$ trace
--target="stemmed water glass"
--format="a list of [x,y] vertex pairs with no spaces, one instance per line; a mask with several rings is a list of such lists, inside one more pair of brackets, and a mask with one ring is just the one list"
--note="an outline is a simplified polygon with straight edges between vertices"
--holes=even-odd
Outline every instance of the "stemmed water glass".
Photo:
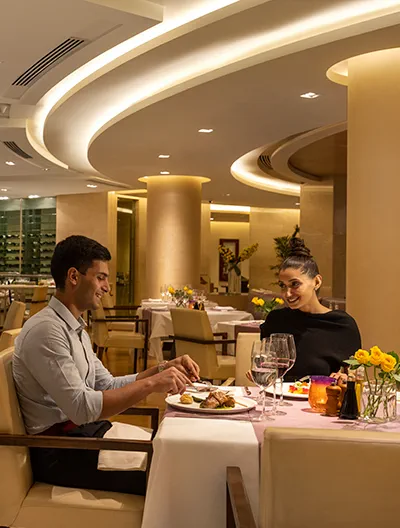
[[[294,365],[296,358],[296,348],[293,335],[291,334],[276,333],[270,335],[269,342],[270,349],[277,355],[278,376],[280,379],[280,387],[281,391],[280,398],[278,405],[279,407],[292,405],[289,403],[284,401],[283,394],[283,380],[284,376]],[[282,415],[287,413],[277,409],[276,414]]]
[[[276,357],[273,351],[267,346],[265,341],[261,342],[254,342],[252,350],[252,356],[251,373],[252,379],[261,390],[262,396],[262,409],[261,413],[254,421],[273,420],[270,415],[270,414],[265,411],[266,399],[265,390],[272,385],[274,385],[277,378],[278,373]],[[275,389],[274,391],[274,405],[275,403]]]

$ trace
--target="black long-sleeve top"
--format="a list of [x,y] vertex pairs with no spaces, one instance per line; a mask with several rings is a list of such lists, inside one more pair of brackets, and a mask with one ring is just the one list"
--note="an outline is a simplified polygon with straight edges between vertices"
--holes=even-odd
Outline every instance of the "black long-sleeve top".
[[333,372],[338,372],[343,361],[355,353],[361,346],[360,334],[355,320],[344,311],[336,310],[325,313],[313,314],[287,308],[271,311],[264,323],[260,326],[261,332],[261,339],[268,337],[274,333],[286,333],[293,334],[296,346],[297,359],[294,365],[285,377],[285,381],[293,381],[307,375],[329,375]]

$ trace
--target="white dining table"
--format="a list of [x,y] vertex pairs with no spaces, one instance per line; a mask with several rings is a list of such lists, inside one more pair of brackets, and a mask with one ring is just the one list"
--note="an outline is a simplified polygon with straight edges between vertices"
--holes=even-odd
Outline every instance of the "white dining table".
[[[160,363],[163,359],[162,350],[162,342],[161,338],[174,334],[173,329],[172,318],[169,309],[153,309],[151,311],[151,325],[149,343],[149,356],[155,357]],[[216,328],[218,323],[230,321],[248,321],[253,320],[253,315],[245,311],[233,310],[215,309],[213,310],[207,310],[207,312],[213,332],[217,331]],[[143,309],[139,308],[138,313],[140,319],[143,315]]]

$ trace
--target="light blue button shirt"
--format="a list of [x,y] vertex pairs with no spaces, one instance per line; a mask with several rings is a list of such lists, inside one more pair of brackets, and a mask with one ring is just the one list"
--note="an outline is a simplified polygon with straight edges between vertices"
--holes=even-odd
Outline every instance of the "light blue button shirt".
[[103,391],[122,387],[136,380],[136,374],[119,377],[113,377],[94,354],[89,336],[85,329],[85,323],[82,318],[76,319],[67,307],[53,296],[47,307],[27,321],[16,341],[13,362],[13,375],[27,432],[31,434],[40,433],[55,424],[69,420],[78,425],[98,420],[101,414],[103,405]]

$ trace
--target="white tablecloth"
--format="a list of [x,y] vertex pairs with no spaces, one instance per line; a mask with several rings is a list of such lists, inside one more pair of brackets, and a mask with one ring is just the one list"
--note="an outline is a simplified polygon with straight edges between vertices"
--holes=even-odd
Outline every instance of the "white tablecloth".
[[220,419],[166,417],[162,423],[154,442],[154,454],[151,467],[149,485],[146,497],[142,528],[222,528],[226,526],[226,466],[237,466],[241,468],[246,488],[255,518],[258,516],[259,462],[259,445],[251,422]]
[[[152,319],[152,325],[150,333],[149,346],[149,355],[157,358],[158,361],[163,361],[161,337],[165,337],[173,334],[173,328],[171,315],[169,310],[161,311],[152,310],[151,321]],[[213,331],[217,331],[216,327],[218,323],[226,321],[240,321],[253,320],[252,314],[242,311],[234,310],[226,311],[216,310],[206,311]],[[142,317],[142,311],[138,310],[139,317]]]

